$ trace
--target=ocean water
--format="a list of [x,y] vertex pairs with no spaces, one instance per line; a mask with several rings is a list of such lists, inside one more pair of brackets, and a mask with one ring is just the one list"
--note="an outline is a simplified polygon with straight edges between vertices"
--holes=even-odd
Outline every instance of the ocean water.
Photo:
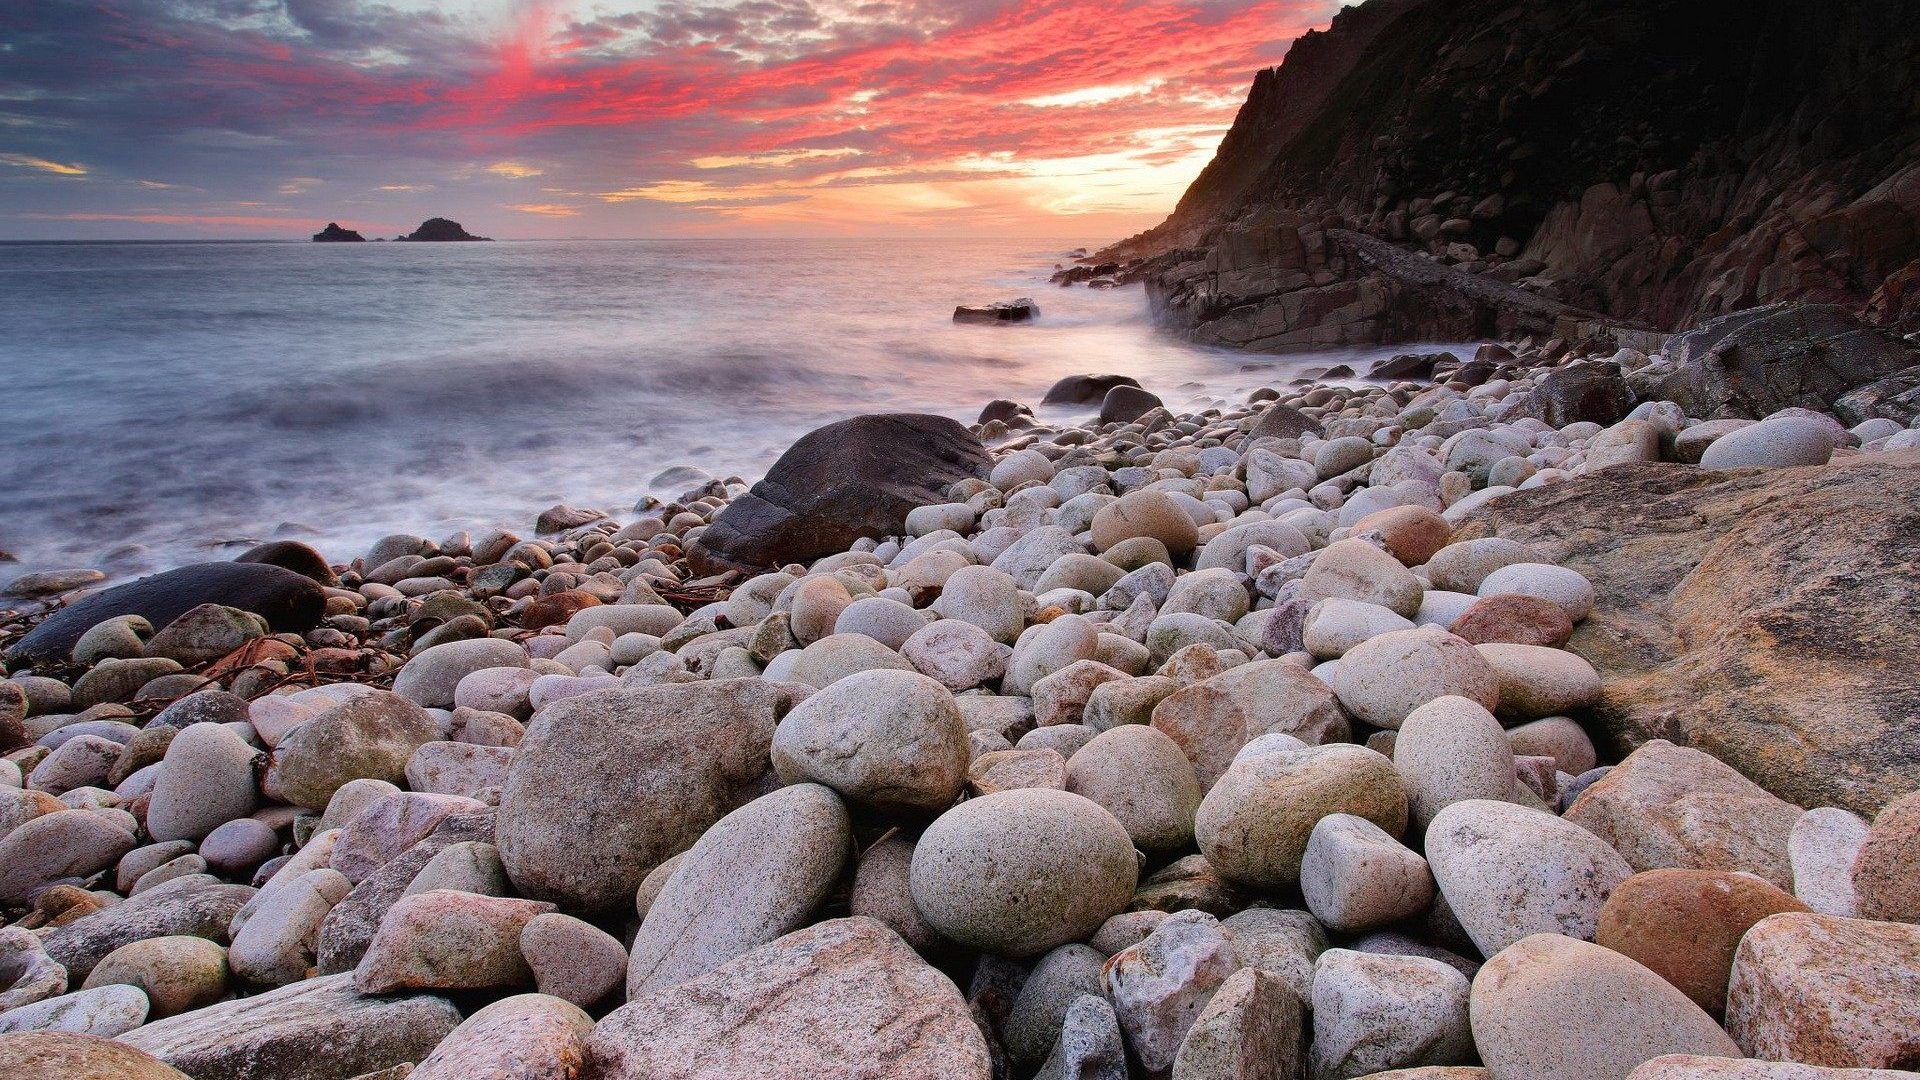
[[[1140,289],[1057,289],[1044,279],[1080,238],[1042,241],[605,241],[422,245],[263,243],[0,245],[0,551],[0,582],[31,570],[92,565],[122,576],[235,553],[241,545],[280,535],[308,540],[337,562],[354,557],[381,534],[404,530],[434,537],[494,523],[529,532],[536,513],[557,502],[627,513],[644,494],[673,495],[690,485],[666,471],[680,465],[756,479],[795,437],[823,423],[865,411],[926,410],[972,421],[985,401],[1002,396],[1034,403],[1057,377],[1076,372],[1130,373],[1174,407],[1230,401],[1319,363],[1366,360],[1401,349],[1265,358],[1196,347],[1152,327]],[[1039,301],[1038,323],[1007,327],[953,324],[954,305],[1023,296]]]

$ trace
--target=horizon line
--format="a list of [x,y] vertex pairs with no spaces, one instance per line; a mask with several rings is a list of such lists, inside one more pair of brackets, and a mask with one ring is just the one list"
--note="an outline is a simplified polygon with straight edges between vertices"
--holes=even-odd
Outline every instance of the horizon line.
[[221,243],[236,244],[280,243],[289,244],[325,244],[329,246],[350,246],[356,243],[397,243],[439,245],[461,245],[477,243],[713,241],[875,241],[945,240],[1070,241],[1082,239],[1075,236],[1031,236],[952,234],[903,234],[830,236],[776,234],[772,235],[729,235],[596,237],[588,236],[547,237],[499,237],[478,241],[417,241],[378,239],[365,239],[361,241],[316,241],[309,238],[280,237],[56,238],[0,238],[0,246],[111,244]]

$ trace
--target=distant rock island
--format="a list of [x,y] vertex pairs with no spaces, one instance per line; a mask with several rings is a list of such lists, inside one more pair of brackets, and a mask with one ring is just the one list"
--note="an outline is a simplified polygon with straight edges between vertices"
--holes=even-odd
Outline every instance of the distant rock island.
[[433,218],[427,220],[411,234],[396,238],[405,241],[490,241],[491,238],[469,234],[459,223],[446,218]]
[[364,242],[365,238],[356,231],[344,228],[333,222],[329,222],[324,229],[312,236],[312,242]]

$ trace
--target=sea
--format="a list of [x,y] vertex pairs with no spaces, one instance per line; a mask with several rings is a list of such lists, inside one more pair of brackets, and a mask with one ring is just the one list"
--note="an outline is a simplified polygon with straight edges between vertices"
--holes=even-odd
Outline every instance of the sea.
[[[1359,365],[1410,347],[1264,357],[1196,346],[1154,326],[1139,286],[1103,290],[1050,286],[1046,277],[1089,237],[1039,240],[677,240],[323,244],[274,242],[0,244],[0,552],[0,583],[30,571],[94,566],[120,578],[231,555],[263,538],[301,538],[337,562],[351,560],[382,535],[406,531],[434,538],[499,525],[528,535],[539,511],[561,502],[629,517],[646,496],[670,498],[707,476],[757,479],[795,438],[819,425],[863,412],[917,410],[973,421],[984,403],[1000,396],[1033,404],[1042,419],[1083,420],[1095,410],[1036,405],[1055,379],[1081,371],[1130,374],[1176,409],[1242,402],[1248,392],[1339,361]],[[953,307],[1023,296],[1038,301],[1038,321],[1005,327],[953,323]]]

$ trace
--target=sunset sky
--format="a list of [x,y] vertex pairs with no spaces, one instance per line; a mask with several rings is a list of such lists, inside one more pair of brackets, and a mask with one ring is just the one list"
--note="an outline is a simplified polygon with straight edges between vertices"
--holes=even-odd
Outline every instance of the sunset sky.
[[328,220],[389,237],[437,214],[494,237],[933,234],[1120,236],[1158,222],[1212,152],[1257,69],[1279,62],[1292,38],[1330,18],[1335,0],[739,0],[735,2],[596,0],[14,0],[0,4],[0,239],[116,237],[277,237],[309,234]]

